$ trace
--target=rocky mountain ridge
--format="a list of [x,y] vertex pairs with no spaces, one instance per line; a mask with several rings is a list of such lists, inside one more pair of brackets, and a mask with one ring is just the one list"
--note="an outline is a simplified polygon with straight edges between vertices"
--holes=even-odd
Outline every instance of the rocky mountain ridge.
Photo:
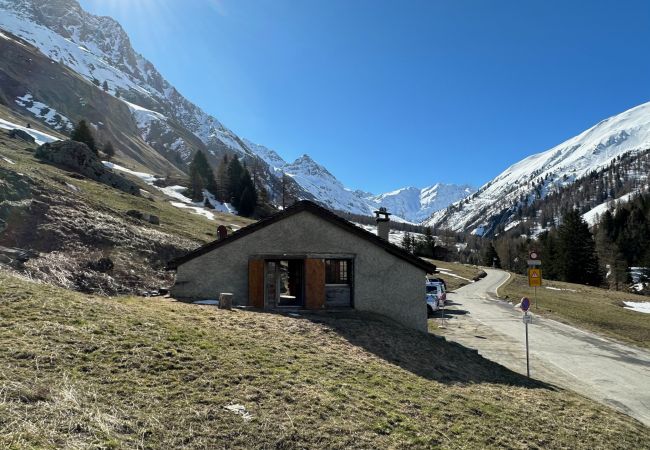
[[[185,171],[195,151],[204,151],[214,166],[225,153],[236,154],[256,170],[258,186],[264,188],[271,203],[280,204],[283,193],[289,192],[292,198],[315,200],[333,209],[360,214],[369,214],[379,206],[403,205],[399,212],[408,221],[419,221],[430,213],[431,206],[444,207],[443,203],[461,198],[466,194],[463,188],[456,189],[455,195],[444,195],[435,202],[425,202],[419,210],[412,201],[396,200],[404,194],[391,193],[375,196],[345,188],[329,171],[308,157],[302,157],[289,164],[274,151],[238,136],[219,121],[185,98],[157,71],[153,64],[133,49],[128,36],[117,21],[109,17],[99,17],[85,12],[75,0],[0,0],[0,29],[6,31],[0,37],[8,43],[23,45],[20,40],[35,47],[51,61],[52,69],[41,63],[39,70],[71,70],[111,98],[102,98],[110,106],[93,117],[95,127],[101,130],[113,115],[120,115],[113,128],[107,126],[106,135],[120,143],[120,149],[129,146],[132,150],[123,152],[127,158],[162,175],[178,170]],[[44,81],[36,85],[26,78],[12,74],[12,89],[0,93],[6,98],[6,103],[22,112],[29,111],[39,120],[48,124],[48,119],[69,128],[69,124],[87,116],[89,108],[97,109],[91,97],[100,96],[101,92],[92,95],[60,95],[44,87]],[[65,90],[69,86],[57,86],[57,91]],[[0,82],[0,91],[5,89]],[[57,64],[64,67],[54,69]]]
[[[534,201],[545,197],[563,187],[582,179],[590,173],[606,167],[621,156],[642,152],[650,148],[650,101],[608,118],[576,136],[544,152],[532,155],[512,165],[469,197],[434,213],[425,223],[432,226],[447,228],[457,231],[467,231],[480,235],[492,235],[498,228],[507,229],[515,225],[515,216],[519,208],[531,205]],[[603,199],[609,201],[616,199]]]

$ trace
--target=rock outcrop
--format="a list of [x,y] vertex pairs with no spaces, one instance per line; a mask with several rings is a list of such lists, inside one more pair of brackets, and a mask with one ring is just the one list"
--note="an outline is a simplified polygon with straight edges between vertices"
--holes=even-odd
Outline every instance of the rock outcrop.
[[19,139],[23,140],[29,143],[35,143],[35,138],[25,131],[20,129],[13,129],[9,131],[8,135],[10,138]]
[[104,166],[99,158],[88,146],[83,143],[68,140],[49,143],[45,143],[36,149],[35,156],[39,158],[55,165],[64,167],[91,179],[136,196],[140,196],[140,190],[137,185],[118,174],[113,173]]

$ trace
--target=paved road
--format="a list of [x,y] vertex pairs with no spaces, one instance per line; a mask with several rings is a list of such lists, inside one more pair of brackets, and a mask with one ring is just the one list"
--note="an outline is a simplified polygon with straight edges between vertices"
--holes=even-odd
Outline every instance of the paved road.
[[[569,389],[623,411],[650,426],[650,352],[621,344],[588,332],[545,318],[534,316],[534,322],[529,328],[531,377]],[[444,333],[447,338],[479,351],[481,355],[520,373],[526,374],[524,325],[521,320],[522,312],[506,302],[494,300],[496,289],[508,279],[508,273],[498,270],[485,269],[489,276],[478,282],[468,285],[448,294],[448,298],[453,304],[448,312]]]

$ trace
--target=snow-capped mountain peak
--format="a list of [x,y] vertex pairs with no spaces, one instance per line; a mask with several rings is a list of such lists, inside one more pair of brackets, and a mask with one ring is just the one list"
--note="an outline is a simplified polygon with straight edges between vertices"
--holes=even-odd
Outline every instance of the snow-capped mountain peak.
[[[166,80],[148,60],[133,49],[129,37],[118,22],[108,17],[99,17],[84,11],[76,0],[0,0],[0,28],[31,44],[50,60],[40,68],[64,66],[113,97],[111,104],[125,112],[116,128],[124,133],[132,133],[128,124],[130,117],[135,135],[129,134],[127,140],[137,137],[156,164],[160,170],[185,169],[196,151],[206,151],[212,164],[216,164],[224,153],[233,153],[247,160],[256,168],[257,180],[267,190],[269,200],[277,202],[285,188],[282,174],[289,175],[291,195],[295,198],[307,198],[318,201],[333,209],[367,215],[380,206],[385,206],[408,221],[417,222],[426,217],[431,211],[465,195],[462,189],[453,189],[445,194],[438,185],[423,190],[407,188],[379,196],[346,188],[330,171],[305,154],[289,164],[275,151],[240,137],[185,98]],[[15,107],[22,107],[24,112],[32,114],[36,105],[46,105],[53,115],[59,114],[58,127],[63,129],[84,116],[86,99],[53,90],[67,86],[52,87],[48,103],[40,99],[36,88],[32,96],[28,80],[24,80],[24,89],[13,93]],[[148,161],[131,153],[140,165]],[[36,114],[37,121],[49,118]],[[117,114],[110,110],[104,114]]]
[[522,200],[528,203],[536,198],[541,198],[556,189],[583,177],[591,172],[609,165],[612,161],[623,154],[650,149],[650,101],[606,119],[563,143],[544,152],[532,155],[510,166],[499,175],[483,186],[463,204],[457,202],[447,211],[437,211],[427,222],[428,224],[447,227],[457,231],[465,230],[481,234],[492,232],[495,224],[491,219],[498,216],[507,222],[515,205]]
[[413,222],[420,222],[426,219],[434,212],[445,208],[450,204],[464,198],[476,190],[468,185],[459,185],[451,184],[437,183],[421,189],[416,187],[407,187],[383,194],[371,197],[371,200],[375,202],[378,206],[383,206],[396,214]]

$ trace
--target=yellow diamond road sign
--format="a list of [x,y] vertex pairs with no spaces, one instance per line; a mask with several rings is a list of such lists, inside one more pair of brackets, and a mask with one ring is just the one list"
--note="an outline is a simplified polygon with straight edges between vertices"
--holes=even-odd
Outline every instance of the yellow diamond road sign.
[[535,268],[529,268],[528,270],[528,274],[529,286],[532,287],[541,287],[542,282],[542,278],[541,269]]

